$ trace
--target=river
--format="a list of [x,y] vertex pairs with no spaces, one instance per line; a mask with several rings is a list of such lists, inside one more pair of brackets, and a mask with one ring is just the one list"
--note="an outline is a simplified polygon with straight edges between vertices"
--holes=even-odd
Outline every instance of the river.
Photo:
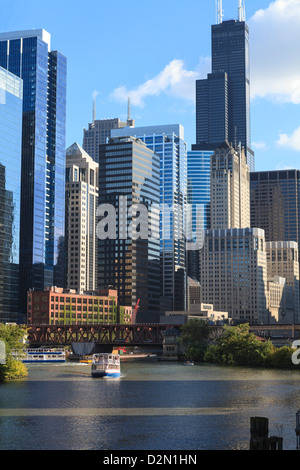
[[275,371],[236,367],[225,367],[205,364],[188,367],[180,363],[152,362],[122,362],[120,379],[93,379],[90,374],[90,366],[68,362],[64,364],[33,364],[28,367],[30,374],[24,379],[0,385],[0,450],[198,450],[249,450],[250,416],[261,416],[269,418],[270,435],[282,435],[284,450],[296,450],[295,415],[300,406],[300,371]]

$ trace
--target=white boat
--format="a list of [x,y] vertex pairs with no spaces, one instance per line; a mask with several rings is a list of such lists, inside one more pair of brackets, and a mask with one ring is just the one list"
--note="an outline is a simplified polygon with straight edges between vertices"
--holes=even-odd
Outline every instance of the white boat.
[[193,366],[194,364],[194,362],[190,360],[186,360],[184,363],[184,365],[189,366]]
[[120,354],[102,353],[98,354],[93,354],[92,359],[91,373],[92,377],[120,377]]
[[56,348],[34,348],[25,350],[23,354],[19,358],[22,362],[27,363],[50,363],[65,362],[66,360],[65,350]]

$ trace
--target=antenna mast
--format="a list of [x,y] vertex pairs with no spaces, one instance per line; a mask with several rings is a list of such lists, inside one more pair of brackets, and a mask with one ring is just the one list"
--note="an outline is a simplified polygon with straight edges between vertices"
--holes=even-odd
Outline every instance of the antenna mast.
[[216,0],[216,8],[217,24],[221,24],[223,20],[223,12],[224,14],[222,7],[222,0]]
[[130,121],[131,119],[131,100],[129,96],[128,99],[128,114],[127,121]]
[[93,100],[93,122],[95,122],[96,118],[96,100],[94,95]]
[[240,22],[244,22],[246,17],[245,10],[245,4],[244,0],[239,0],[238,9],[238,19]]

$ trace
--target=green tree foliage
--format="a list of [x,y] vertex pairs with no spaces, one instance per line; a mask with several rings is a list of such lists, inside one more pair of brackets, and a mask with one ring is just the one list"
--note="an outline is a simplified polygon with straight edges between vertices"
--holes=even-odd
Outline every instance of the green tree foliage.
[[[6,325],[0,322],[0,339],[5,343],[5,347],[6,359],[5,364],[0,364],[0,382],[6,380],[10,380],[23,377],[27,375],[27,369],[25,365],[15,357],[22,353],[25,348],[24,339],[27,335],[27,329],[21,326],[15,325]],[[12,353],[15,352],[15,355]]]
[[268,364],[270,367],[279,368],[289,368],[287,369],[299,368],[299,366],[293,364],[292,361],[292,354],[296,350],[288,346],[283,346],[279,348],[274,348],[274,350],[269,359]]
[[253,366],[264,366],[268,364],[270,357],[273,353],[275,348],[270,341],[260,341],[254,334],[249,332],[249,324],[243,324],[238,326],[226,326],[224,329],[224,334],[218,338],[216,340],[214,344],[209,346],[205,355],[205,361],[214,363],[238,365]]
[[182,327],[181,332],[180,340],[181,344],[185,346],[185,357],[188,359],[198,361],[203,361],[204,357],[208,344],[208,340],[210,332],[210,328],[207,322],[197,319],[191,319],[187,324]]

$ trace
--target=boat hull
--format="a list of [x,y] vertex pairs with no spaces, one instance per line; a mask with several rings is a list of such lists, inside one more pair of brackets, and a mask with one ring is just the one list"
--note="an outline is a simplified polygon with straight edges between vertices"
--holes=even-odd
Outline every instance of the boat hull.
[[95,378],[105,378],[103,377],[112,378],[116,378],[120,377],[120,372],[116,372],[98,371],[92,371],[91,375]]
[[42,359],[38,360],[32,360],[28,359],[30,360],[22,360],[23,363],[28,363],[26,364],[35,363],[64,363],[66,362],[65,359],[59,360],[51,360],[53,359],[45,360]]

